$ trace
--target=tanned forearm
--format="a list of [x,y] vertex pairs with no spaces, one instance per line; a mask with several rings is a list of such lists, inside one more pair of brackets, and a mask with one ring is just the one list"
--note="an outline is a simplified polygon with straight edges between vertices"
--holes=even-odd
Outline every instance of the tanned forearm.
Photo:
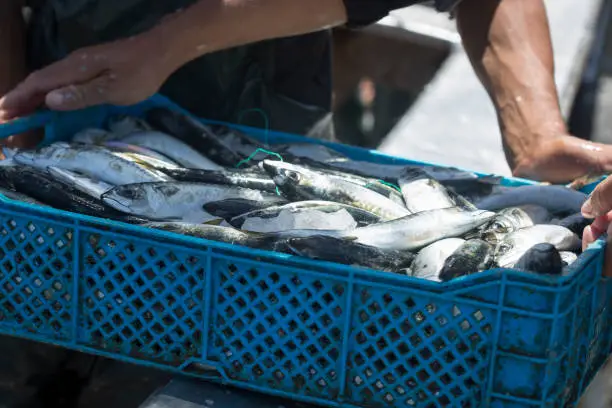
[[346,21],[346,11],[342,0],[201,0],[192,6],[168,16],[147,34],[160,45],[160,59],[173,70],[202,55],[216,51],[258,41],[302,34],[342,24]]
[[508,162],[513,169],[528,166],[535,148],[544,140],[567,132],[559,107],[558,97],[554,80],[554,70],[553,55],[546,11],[542,0],[464,0],[457,9],[458,29],[462,37],[466,51],[478,76],[488,92],[497,111]]
[[22,0],[0,0],[0,97],[10,90],[25,77],[26,73],[25,56],[25,24],[22,17]]

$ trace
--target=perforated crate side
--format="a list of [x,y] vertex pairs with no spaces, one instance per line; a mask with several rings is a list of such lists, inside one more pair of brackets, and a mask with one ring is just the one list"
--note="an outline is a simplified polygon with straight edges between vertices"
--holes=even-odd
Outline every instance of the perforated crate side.
[[[555,295],[554,308],[547,313],[539,313],[514,307],[499,308],[500,316],[499,335],[492,357],[490,384],[487,391],[490,405],[495,407],[530,406],[542,407],[572,405],[576,402],[586,383],[593,377],[591,371],[596,370],[604,361],[602,348],[609,350],[610,336],[600,334],[602,322],[609,320],[609,301],[605,297],[610,283],[601,279],[601,259],[596,259],[584,267],[567,286],[555,288],[533,287],[534,293],[550,291]],[[530,285],[508,282],[508,294],[516,286],[525,288]],[[530,309],[533,304],[525,303]]]
[[89,227],[82,227],[80,231],[81,254],[80,261],[81,273],[79,281],[80,289],[80,311],[82,322],[78,342],[103,351],[119,355],[177,367],[192,357],[199,357],[202,353],[203,322],[207,256],[206,248],[197,251],[192,249],[131,236]]
[[359,406],[396,407],[422,407],[471,406],[483,398],[482,387],[486,381],[492,333],[496,323],[496,312],[490,305],[462,300],[451,292],[444,294],[427,294],[417,290],[393,288],[382,285],[373,286],[365,283],[355,286],[353,297],[352,330],[350,335],[347,387],[349,401]]
[[212,323],[212,345],[209,359],[220,363],[229,378],[238,381],[250,382],[302,396],[320,397],[332,401],[339,397],[343,367],[341,357],[344,333],[346,329],[345,310],[347,303],[347,283],[342,279],[335,279],[324,274],[233,257],[215,254],[212,261],[214,300]]
[[46,338],[50,341],[70,341],[76,331],[76,316],[73,312],[72,295],[74,288],[73,244],[74,230],[71,225],[19,211],[13,211],[10,207],[0,204],[0,324],[4,332],[11,334],[20,334],[27,333]]

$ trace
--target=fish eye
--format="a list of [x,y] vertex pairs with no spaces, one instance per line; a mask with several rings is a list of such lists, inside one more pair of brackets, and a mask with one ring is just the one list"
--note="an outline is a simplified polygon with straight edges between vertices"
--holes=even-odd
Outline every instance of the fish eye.
[[287,172],[286,175],[289,179],[295,182],[299,182],[300,180],[300,175],[296,172]]

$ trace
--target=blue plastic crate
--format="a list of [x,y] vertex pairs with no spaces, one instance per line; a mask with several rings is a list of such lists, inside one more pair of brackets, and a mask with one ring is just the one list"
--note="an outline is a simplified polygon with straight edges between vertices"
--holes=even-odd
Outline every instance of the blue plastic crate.
[[[611,345],[610,280],[602,279],[603,242],[597,242],[579,258],[569,276],[556,279],[508,270],[493,270],[440,284],[414,278],[316,261],[183,236],[16,202],[0,197],[0,332],[139,364],[151,366],[304,401],[338,407],[556,407],[573,405],[608,355]],[[45,112],[0,127],[0,138],[39,126],[46,126],[46,143],[67,138],[85,126],[102,126],[109,115],[119,113],[138,115],[155,104],[179,108],[159,96],[133,107],[99,107],[72,113]],[[373,151],[239,126],[252,135],[271,142],[304,141],[326,144],[356,159],[385,163],[415,163]],[[528,180],[506,179],[506,185],[529,184]]]

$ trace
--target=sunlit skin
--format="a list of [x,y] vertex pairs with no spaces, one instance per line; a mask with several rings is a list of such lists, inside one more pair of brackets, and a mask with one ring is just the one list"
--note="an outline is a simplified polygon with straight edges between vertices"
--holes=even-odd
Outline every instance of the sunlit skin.
[[[162,19],[153,29],[133,37],[77,50],[64,59],[28,75],[25,71],[23,46],[24,28],[20,18],[20,3],[15,0],[0,0],[0,65],[0,94],[7,93],[0,100],[0,122],[28,114],[43,104],[53,110],[72,110],[103,103],[126,105],[136,103],[153,95],[173,72],[188,62],[205,54],[257,41],[301,34],[344,24],[348,20],[343,0],[201,0]],[[487,90],[497,113],[506,156],[514,175],[555,183],[568,182],[586,174],[604,173],[612,170],[612,147],[582,140],[569,135],[561,114],[553,75],[554,69],[552,48],[545,8],[542,0],[462,0],[457,9],[458,28],[475,71]],[[36,135],[20,135],[8,141],[10,145],[22,147],[36,145]]]
[[[584,217],[595,220],[590,226],[586,227],[583,233],[583,250],[607,232],[608,236],[611,236],[612,230],[612,178],[609,177],[598,185],[584,204],[582,208],[582,213]],[[612,277],[612,246],[607,244],[604,265],[604,276]]]

